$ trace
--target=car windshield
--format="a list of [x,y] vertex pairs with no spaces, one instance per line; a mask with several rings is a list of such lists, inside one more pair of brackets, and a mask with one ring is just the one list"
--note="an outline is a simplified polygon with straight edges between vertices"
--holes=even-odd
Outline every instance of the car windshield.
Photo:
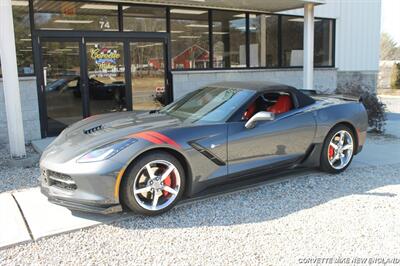
[[244,89],[213,87],[207,87],[188,94],[179,100],[161,109],[160,112],[179,118],[188,122],[195,122],[199,121],[204,122],[221,122],[225,121],[245,102],[252,96],[254,95],[254,91]]

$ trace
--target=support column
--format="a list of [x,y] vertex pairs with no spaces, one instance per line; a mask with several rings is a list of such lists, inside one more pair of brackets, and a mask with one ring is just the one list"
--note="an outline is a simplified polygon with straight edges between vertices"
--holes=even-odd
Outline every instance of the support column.
[[24,133],[22,115],[18,75],[16,56],[16,52],[13,21],[11,0],[0,0],[0,56],[3,79],[3,86],[8,132],[11,156],[14,158],[22,158],[26,156]]
[[303,64],[303,89],[312,90],[314,89],[313,84],[313,74],[314,52],[314,5],[311,3],[306,3],[304,6],[304,41],[303,45],[304,49]]

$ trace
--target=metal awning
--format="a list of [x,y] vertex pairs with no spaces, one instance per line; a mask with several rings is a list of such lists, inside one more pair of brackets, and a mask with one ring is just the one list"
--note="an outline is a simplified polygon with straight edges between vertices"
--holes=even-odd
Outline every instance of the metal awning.
[[234,10],[248,11],[269,12],[276,12],[293,9],[299,8],[303,8],[305,3],[310,3],[315,5],[324,4],[326,0],[244,0],[177,0],[114,0],[115,2],[124,3],[131,3],[146,4],[159,5],[180,6],[184,7],[205,8],[215,9]]

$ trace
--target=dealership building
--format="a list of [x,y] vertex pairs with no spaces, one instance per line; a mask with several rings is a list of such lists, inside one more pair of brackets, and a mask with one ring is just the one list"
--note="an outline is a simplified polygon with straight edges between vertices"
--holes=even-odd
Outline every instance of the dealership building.
[[294,86],[300,89],[315,90],[322,93],[333,93],[354,84],[360,85],[363,89],[375,91],[379,64],[380,22],[380,0],[228,0],[130,0],[116,1],[0,0],[0,144],[9,144],[12,157],[21,157],[25,155],[25,143],[57,135],[67,126],[86,117],[110,112],[151,110],[156,109],[189,92],[211,83],[222,81],[274,81]]

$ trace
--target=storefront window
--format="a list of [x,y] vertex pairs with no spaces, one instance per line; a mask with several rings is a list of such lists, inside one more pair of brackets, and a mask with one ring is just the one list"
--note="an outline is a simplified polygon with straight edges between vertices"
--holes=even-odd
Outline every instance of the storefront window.
[[[29,10],[29,5],[28,1],[12,1],[13,19],[14,25],[15,39],[17,60],[18,70],[18,75],[29,75],[34,73],[33,61],[32,44],[30,27]],[[0,64],[0,75],[2,74],[1,69],[1,61]]]
[[213,11],[213,43],[214,57],[213,59],[215,68],[246,67],[246,18],[245,13],[226,11]]
[[333,63],[333,20],[327,19],[315,20],[314,46],[314,64],[317,66],[331,66]]
[[304,20],[302,17],[282,16],[282,63],[284,67],[293,66],[303,66],[303,28]]
[[166,9],[164,8],[153,7],[137,6],[123,6],[123,23],[124,31],[152,32],[166,32]]
[[259,14],[261,15],[250,14],[249,17],[250,43],[250,67],[274,67],[278,66],[278,16],[273,15]]
[[[282,62],[284,67],[299,66],[303,66],[303,45],[304,17],[282,16]],[[333,62],[332,57],[333,59],[333,20],[327,19],[320,19],[318,18],[314,20],[314,66],[331,66]]]
[[118,31],[118,5],[112,4],[84,2],[38,0],[34,0],[33,4],[34,8],[34,14],[35,28],[42,30],[74,30],[107,31]]
[[170,13],[171,21],[171,40],[172,60],[171,64],[173,69],[190,69],[209,68],[209,31],[208,12],[205,10],[183,9],[171,9]]

